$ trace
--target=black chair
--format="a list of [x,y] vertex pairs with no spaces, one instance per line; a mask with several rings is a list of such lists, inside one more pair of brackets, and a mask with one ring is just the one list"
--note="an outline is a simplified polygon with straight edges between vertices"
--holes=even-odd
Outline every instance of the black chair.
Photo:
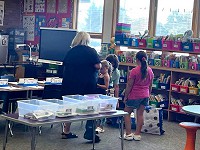
[[61,93],[61,89],[62,85],[58,84],[60,85],[54,84],[48,84],[50,85],[45,85],[44,88],[43,92],[42,99],[62,99]]
[[[44,88],[42,98],[42,99],[46,100],[44,99],[62,99],[61,92],[62,85],[60,84],[49,84],[48,86],[48,84],[44,86]],[[40,136],[42,132],[42,129],[41,131],[42,126],[39,126],[39,132]],[[54,125],[51,125],[51,129],[53,126]]]
[[[13,112],[13,110],[16,110],[16,105],[17,107],[16,103],[16,99],[9,99],[9,98],[8,96],[9,101],[8,99],[8,104],[3,104],[8,106],[8,110],[9,112]],[[11,75],[2,75],[4,76],[0,76],[0,79],[8,79],[8,82],[14,82],[15,81],[15,77]]]

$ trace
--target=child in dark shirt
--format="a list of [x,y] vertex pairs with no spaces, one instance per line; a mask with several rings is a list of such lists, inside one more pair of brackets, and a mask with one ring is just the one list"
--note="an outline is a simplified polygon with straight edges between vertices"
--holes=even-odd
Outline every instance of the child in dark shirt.
[[[102,60],[101,62],[102,68],[101,66],[100,72],[98,77],[97,88],[97,94],[102,94],[106,95],[107,93],[107,91],[109,87],[110,80],[110,76],[112,72],[112,65],[109,61],[105,60]],[[105,122],[105,119],[99,119],[97,122],[97,126],[96,131],[100,133],[103,133],[104,131],[103,126]]]

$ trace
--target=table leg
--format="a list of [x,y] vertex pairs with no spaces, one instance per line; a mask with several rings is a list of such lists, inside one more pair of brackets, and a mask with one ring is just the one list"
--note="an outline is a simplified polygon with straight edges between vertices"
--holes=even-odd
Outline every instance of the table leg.
[[3,150],[7,149],[6,148],[7,139],[8,135],[8,125],[10,121],[8,120],[6,120],[5,129],[5,133],[3,143]]
[[32,89],[31,91],[30,89],[30,99],[32,99],[33,93]]
[[95,132],[96,128],[96,120],[93,120],[93,146],[92,150],[95,150],[95,145],[94,147],[95,143],[96,131]]
[[121,134],[120,132],[121,136],[121,150],[124,150],[124,117],[122,117],[121,120]]
[[31,150],[35,150],[36,148],[36,127],[30,127],[31,129],[31,137],[32,135],[31,144]]

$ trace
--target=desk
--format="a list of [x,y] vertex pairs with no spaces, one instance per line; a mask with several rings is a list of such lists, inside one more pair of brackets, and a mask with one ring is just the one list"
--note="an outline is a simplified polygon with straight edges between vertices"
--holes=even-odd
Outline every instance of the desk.
[[190,105],[182,107],[183,111],[184,111],[188,114],[189,114],[200,117],[200,105]]
[[[30,86],[24,87],[26,86],[21,86],[17,85],[17,82],[9,82],[9,85],[11,86],[4,87],[0,87],[0,94],[4,95],[3,96],[2,100],[3,99],[4,100],[3,105],[3,112],[8,113],[9,101],[10,96],[13,96],[15,99],[15,94],[17,95],[17,93],[22,92],[26,92],[26,97],[24,94],[24,99],[28,99],[29,97],[31,100],[33,93],[33,91],[37,91],[40,90],[40,91],[44,89],[44,87],[40,86]],[[17,98],[23,98],[21,97],[16,97]]]
[[[31,129],[31,137],[32,135],[31,144],[31,150],[35,150],[36,148],[36,131],[37,127],[45,125],[50,125],[58,123],[73,122],[89,120],[94,120],[92,121],[103,118],[120,117],[122,117],[121,122],[121,133],[120,131],[121,137],[121,150],[123,150],[124,143],[122,142],[124,141],[123,132],[124,127],[123,124],[124,120],[123,118],[127,113],[123,111],[118,111],[115,113],[107,113],[95,115],[81,116],[77,116],[65,118],[55,118],[57,119],[41,122],[35,121],[21,117],[20,118],[18,114],[11,114],[1,115],[5,120],[6,118],[5,135],[3,145],[3,150],[7,149],[6,148],[7,139],[8,133],[8,125],[10,121],[15,122],[29,126]],[[94,150],[95,129],[94,127],[93,134],[93,150]],[[93,121],[93,126],[95,124]]]

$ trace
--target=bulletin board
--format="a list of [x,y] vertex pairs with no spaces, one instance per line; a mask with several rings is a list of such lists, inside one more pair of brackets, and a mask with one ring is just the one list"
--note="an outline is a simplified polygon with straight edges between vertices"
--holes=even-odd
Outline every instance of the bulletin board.
[[72,28],[72,22],[73,0],[23,0],[23,28],[25,29],[26,33],[26,42],[35,45],[39,43],[40,27],[48,27],[55,28],[59,27],[68,28]]

